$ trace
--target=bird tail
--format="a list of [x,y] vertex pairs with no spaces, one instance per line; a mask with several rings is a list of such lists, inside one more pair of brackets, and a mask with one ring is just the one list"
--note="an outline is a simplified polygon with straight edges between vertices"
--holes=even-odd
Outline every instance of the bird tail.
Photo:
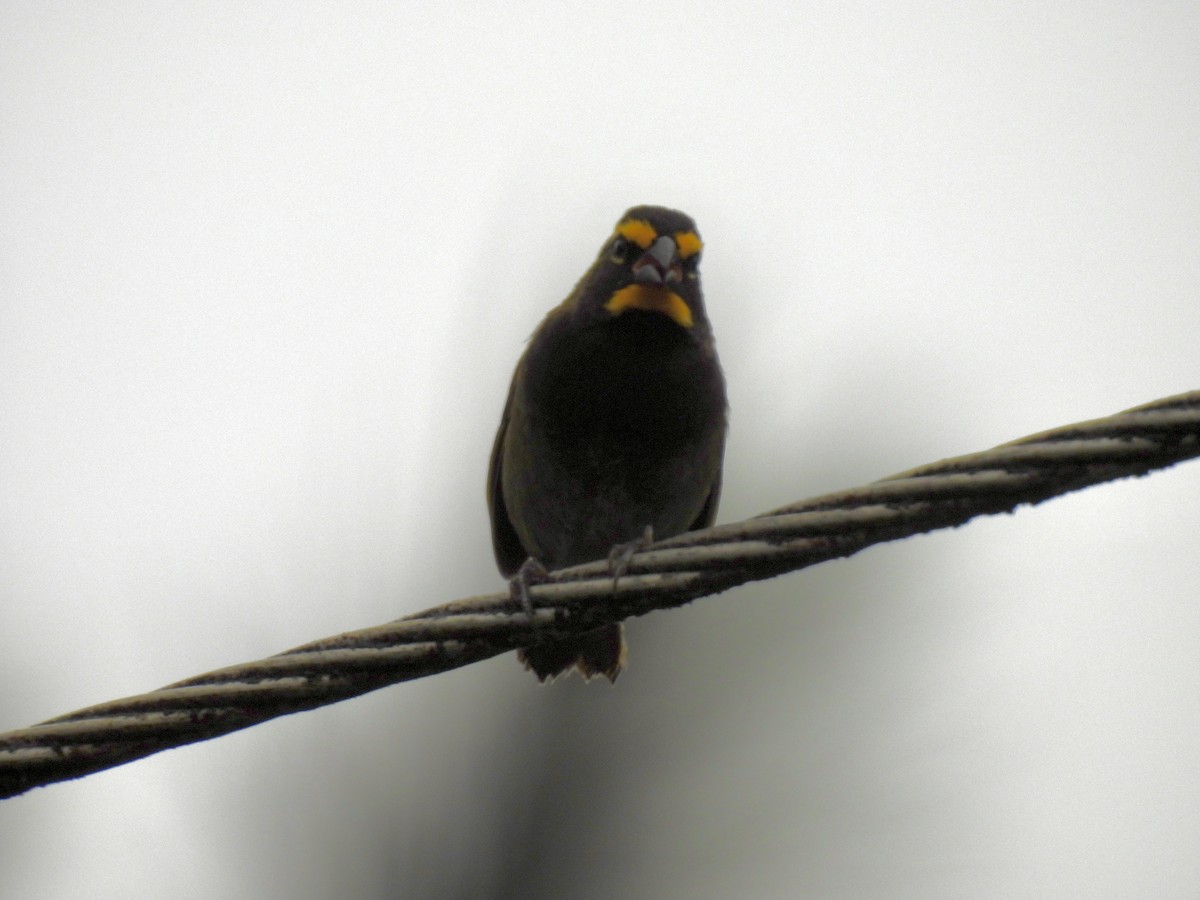
[[553,678],[575,667],[586,680],[596,675],[603,675],[614,683],[626,663],[626,647],[621,623],[613,623],[568,639],[545,641],[518,651],[518,659],[543,682]]

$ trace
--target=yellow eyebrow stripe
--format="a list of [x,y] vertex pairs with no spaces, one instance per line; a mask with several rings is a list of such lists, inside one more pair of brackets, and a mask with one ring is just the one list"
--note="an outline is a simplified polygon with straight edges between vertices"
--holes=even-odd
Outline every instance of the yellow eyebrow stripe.
[[703,247],[703,243],[694,231],[676,233],[675,238],[680,258],[687,259],[699,253]]
[[631,219],[621,222],[616,229],[616,233],[635,244],[643,250],[648,249],[658,237],[656,229],[648,222],[640,219]]

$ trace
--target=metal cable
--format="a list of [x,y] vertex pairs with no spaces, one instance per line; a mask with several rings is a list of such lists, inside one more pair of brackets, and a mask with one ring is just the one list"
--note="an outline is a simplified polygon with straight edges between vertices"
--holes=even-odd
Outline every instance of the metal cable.
[[673,537],[636,554],[616,585],[604,560],[552,573],[550,582],[531,587],[532,617],[503,592],[459,600],[390,623],[319,640],[272,657],[213,671],[142,695],[111,701],[0,735],[0,798],[125,763],[169,748],[215,737],[283,715],[354,697],[397,682],[431,675],[510,651],[551,633],[584,631],[604,623],[684,604],[698,597],[854,553],[871,545],[966,522],[977,515],[1008,511],[1093,484],[1146,473],[1200,455],[1200,390],[1160,400],[1113,416],[1059,428],[982,452],[945,460],[860,487],[786,506],[755,518]]

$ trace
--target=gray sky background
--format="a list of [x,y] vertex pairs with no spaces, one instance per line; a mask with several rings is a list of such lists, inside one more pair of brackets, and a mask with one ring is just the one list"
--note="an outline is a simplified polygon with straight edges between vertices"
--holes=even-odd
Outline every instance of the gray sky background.
[[[487,457],[512,367],[537,320],[573,286],[622,210],[638,202],[678,206],[696,217],[705,239],[704,282],[732,399],[722,521],[1200,386],[1200,9],[1193,3],[638,4],[0,3],[0,677],[0,730],[496,587],[482,494]],[[616,689],[572,680],[542,689],[509,656],[0,803],[0,897],[1124,897],[1193,898],[1200,889],[1200,561],[1200,467],[1195,464],[893,546],[632,624],[632,665]]]

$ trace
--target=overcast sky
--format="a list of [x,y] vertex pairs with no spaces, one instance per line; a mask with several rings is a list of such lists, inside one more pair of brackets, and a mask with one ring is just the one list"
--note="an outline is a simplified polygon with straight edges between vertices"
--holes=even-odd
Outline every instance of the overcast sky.
[[[581,275],[622,210],[638,202],[676,206],[695,216],[706,242],[703,277],[733,409],[720,522],[1200,386],[1200,8],[1194,3],[559,3],[0,3],[0,678],[0,731],[496,587],[482,483],[509,376],[529,332]],[[631,665],[616,688],[570,680],[542,688],[510,656],[0,802],[0,898],[521,897],[1195,897],[1200,888],[1200,465],[1195,463],[858,556],[631,624]]]

